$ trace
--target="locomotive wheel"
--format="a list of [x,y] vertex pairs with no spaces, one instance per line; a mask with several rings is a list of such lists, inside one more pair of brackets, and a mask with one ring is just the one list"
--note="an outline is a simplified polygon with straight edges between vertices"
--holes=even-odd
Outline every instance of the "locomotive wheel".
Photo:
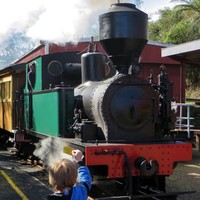
[[35,148],[35,146],[30,144],[31,143],[23,142],[19,142],[16,144],[16,148],[18,149],[18,155],[24,159],[25,160],[27,160],[29,157],[30,156],[34,155],[33,154],[33,152]]
[[166,192],[166,181],[165,176],[159,176],[158,179],[158,189],[164,192]]

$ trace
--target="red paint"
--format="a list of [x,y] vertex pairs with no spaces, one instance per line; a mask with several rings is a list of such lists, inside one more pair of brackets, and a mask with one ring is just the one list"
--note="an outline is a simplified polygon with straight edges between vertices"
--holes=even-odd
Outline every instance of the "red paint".
[[147,44],[144,49],[141,55],[141,62],[144,63],[160,63],[167,64],[178,65],[181,63],[179,62],[178,62],[170,58],[166,57],[161,57],[161,49],[166,47],[164,45],[148,44]]
[[[192,160],[192,145],[188,143],[181,143],[179,144],[147,144],[137,145],[133,144],[107,145],[89,146],[85,148],[85,159],[86,165],[91,166],[99,166],[104,165],[108,166],[108,178],[121,178],[125,176],[124,172],[125,160],[123,154],[117,154],[117,153],[122,151],[126,153],[128,157],[131,164],[132,170],[132,176],[139,176],[140,174],[139,170],[134,167],[134,161],[139,157],[144,157],[148,162],[151,160],[156,160],[159,165],[159,170],[158,175],[172,175],[173,171],[173,162],[188,161]],[[111,153],[116,151],[116,154]],[[104,154],[98,154],[103,152]],[[111,154],[105,154],[110,152]]]

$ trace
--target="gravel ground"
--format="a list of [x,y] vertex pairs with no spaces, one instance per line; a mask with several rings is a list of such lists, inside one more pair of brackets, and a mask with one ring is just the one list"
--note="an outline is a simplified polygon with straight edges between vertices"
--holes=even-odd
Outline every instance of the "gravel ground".
[[173,175],[167,178],[167,191],[171,191],[175,192],[180,191],[196,191],[195,193],[191,194],[184,195],[180,195],[178,198],[178,200],[200,200],[200,152],[194,149],[193,152],[193,160],[189,162],[183,163],[179,163],[175,170]]

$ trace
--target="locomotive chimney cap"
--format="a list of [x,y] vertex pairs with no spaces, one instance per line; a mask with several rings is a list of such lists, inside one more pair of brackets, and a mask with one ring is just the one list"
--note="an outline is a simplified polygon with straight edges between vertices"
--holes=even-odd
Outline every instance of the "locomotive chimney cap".
[[112,6],[108,9],[111,10],[115,9],[114,10],[116,11],[117,10],[122,10],[123,8],[123,12],[125,10],[132,9],[136,9],[136,5],[135,4],[127,3],[114,3],[110,5]]

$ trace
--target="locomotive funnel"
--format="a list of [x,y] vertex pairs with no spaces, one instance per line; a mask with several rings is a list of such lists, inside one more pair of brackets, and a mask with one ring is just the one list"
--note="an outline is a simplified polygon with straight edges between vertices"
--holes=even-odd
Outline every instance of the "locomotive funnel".
[[147,42],[147,29],[148,15],[145,13],[137,9],[134,4],[126,3],[117,3],[111,5],[109,11],[99,16],[100,36],[100,42],[106,52],[118,71],[121,73],[128,73],[128,69],[131,64],[137,64],[141,53],[143,49]]

